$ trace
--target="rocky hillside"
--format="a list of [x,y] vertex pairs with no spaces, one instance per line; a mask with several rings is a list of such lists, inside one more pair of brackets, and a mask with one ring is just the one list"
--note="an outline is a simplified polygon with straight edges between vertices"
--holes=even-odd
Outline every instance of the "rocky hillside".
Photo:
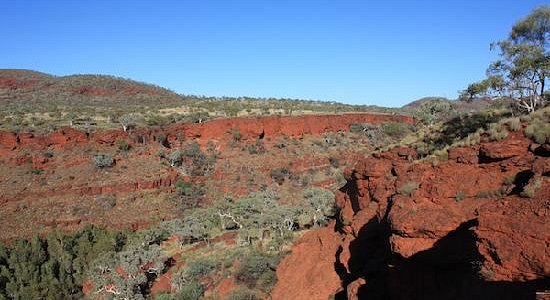
[[119,77],[104,75],[80,75],[56,76],[29,70],[0,69],[0,102],[3,106],[0,110],[0,130],[46,132],[67,126],[78,126],[89,131],[99,128],[118,128],[121,120],[130,115],[136,124],[145,127],[218,118],[241,116],[295,115],[326,113],[361,112],[390,112],[395,110],[373,106],[351,105],[333,102],[307,100],[240,97],[209,97],[178,94],[162,87]]
[[[247,117],[215,120],[199,123],[182,123],[164,127],[137,128],[124,132],[122,128],[89,132],[67,127],[47,134],[24,132],[17,133],[0,131],[0,190],[0,204],[3,208],[0,217],[1,227],[13,229],[0,233],[1,240],[28,237],[37,232],[46,232],[53,228],[74,229],[81,228],[87,224],[101,224],[109,227],[138,229],[164,219],[170,219],[178,214],[178,201],[173,202],[177,182],[182,181],[192,183],[196,194],[184,196],[197,203],[210,202],[231,195],[242,195],[259,190],[263,186],[272,186],[276,177],[279,188],[289,193],[298,191],[311,184],[325,187],[334,183],[334,172],[340,173],[338,161],[344,161],[355,155],[346,144],[369,143],[363,133],[349,133],[351,124],[413,124],[413,119],[407,116],[374,114],[342,114],[338,115],[276,116],[252,118]],[[101,165],[93,159],[109,160],[109,165]],[[24,217],[28,223],[22,223],[12,216]],[[281,184],[285,179],[293,184]]]
[[416,161],[417,153],[412,148],[400,147],[359,161],[345,173],[347,183],[336,196],[341,216],[327,227],[308,232],[296,243],[291,254],[282,261],[277,270],[278,281],[273,291],[273,299],[411,299],[545,299],[550,285],[550,144],[539,139],[540,144],[526,138],[521,130],[509,134],[505,139],[449,149],[448,156],[438,162]]

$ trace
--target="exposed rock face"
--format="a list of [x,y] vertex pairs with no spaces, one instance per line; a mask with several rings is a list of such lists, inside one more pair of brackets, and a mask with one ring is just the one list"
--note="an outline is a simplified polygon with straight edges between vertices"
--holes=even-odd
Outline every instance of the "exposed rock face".
[[307,232],[294,247],[291,255],[281,262],[277,269],[277,274],[280,279],[283,275],[285,280],[278,283],[272,293],[272,299],[297,299],[326,300],[328,295],[335,294],[341,287],[340,279],[334,268],[337,263],[337,254],[340,239],[339,235],[333,230],[335,224],[330,224],[333,225],[319,230]]
[[[261,136],[277,137],[282,136],[298,137],[307,134],[318,134],[343,130],[349,130],[349,126],[354,123],[370,123],[375,124],[392,121],[413,124],[414,120],[410,116],[359,113],[355,114],[323,115],[306,115],[297,117],[287,116],[275,116],[251,118],[247,117],[224,119],[219,119],[198,124],[177,124],[154,130],[150,129],[140,129],[132,131],[131,136],[153,141],[160,133],[166,135],[171,144],[182,138],[198,138],[205,143],[211,139],[221,139],[231,134],[231,130],[238,130],[242,135],[244,139],[255,139]],[[129,134],[121,130],[110,130],[100,131],[90,134],[70,128],[65,128],[47,135],[36,135],[32,133],[18,133],[0,132],[0,151],[12,150],[18,148],[44,149],[51,146],[61,148],[65,147],[71,144],[79,144],[93,142],[100,144],[114,145],[117,139],[130,139]]]
[[[330,229],[321,229],[317,232],[334,231],[333,245],[323,244],[323,250],[338,249],[332,252],[319,253],[319,245],[298,242],[298,249],[282,262],[283,266],[300,262],[300,266],[293,269],[282,268],[277,272],[279,280],[274,291],[285,288],[285,292],[294,299],[311,299],[305,296],[315,292],[319,300],[336,294],[336,298],[361,299],[534,299],[536,292],[550,288],[550,180],[548,172],[548,158],[529,151],[529,141],[518,133],[503,141],[488,143],[480,146],[451,149],[448,160],[437,165],[425,163],[412,163],[408,160],[414,153],[399,149],[359,161],[353,169],[345,172],[348,182],[337,196],[337,204],[341,210],[340,220]],[[324,285],[332,288],[320,289],[318,280],[313,286],[304,281],[298,286],[292,272],[314,268],[317,273],[322,266],[326,266],[325,273],[337,272],[342,285],[340,291],[332,286],[333,280],[325,277]],[[518,196],[526,185],[538,181],[541,185],[530,199]],[[334,267],[308,259],[309,252],[315,257],[336,257]],[[304,291],[296,292],[292,288],[299,288]]]

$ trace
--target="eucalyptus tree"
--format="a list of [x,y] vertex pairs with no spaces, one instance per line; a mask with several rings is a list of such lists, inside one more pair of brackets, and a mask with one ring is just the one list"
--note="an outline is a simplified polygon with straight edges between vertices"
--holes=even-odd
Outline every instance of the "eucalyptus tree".
[[531,112],[544,105],[547,97],[546,93],[547,78],[550,71],[550,54],[548,49],[550,38],[550,6],[546,5],[535,9],[526,17],[514,25],[507,39],[496,42],[491,45],[491,49],[500,49],[500,59],[492,63],[487,70],[487,78],[479,82],[470,84],[461,94],[461,99],[470,100],[478,96],[483,96],[491,98],[510,98],[524,111]]

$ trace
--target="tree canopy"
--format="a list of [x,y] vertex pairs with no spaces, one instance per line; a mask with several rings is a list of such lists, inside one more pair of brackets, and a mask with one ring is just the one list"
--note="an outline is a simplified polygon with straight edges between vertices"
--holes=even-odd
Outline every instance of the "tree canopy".
[[461,92],[460,98],[464,100],[471,100],[476,97],[483,96],[493,98],[510,98],[522,109],[528,112],[532,112],[545,104],[548,95],[545,94],[545,87],[550,67],[550,54],[548,48],[550,37],[550,6],[546,5],[535,9],[526,17],[514,25],[507,39],[491,44],[492,49],[496,48],[500,49],[500,59],[492,63],[487,70],[487,78],[479,82],[473,83]]

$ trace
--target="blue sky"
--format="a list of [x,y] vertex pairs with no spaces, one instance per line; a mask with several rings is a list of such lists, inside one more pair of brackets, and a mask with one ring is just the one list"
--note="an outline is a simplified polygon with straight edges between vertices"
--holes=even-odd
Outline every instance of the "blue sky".
[[249,0],[143,1],[104,0],[92,1],[46,1],[2,0],[0,4],[0,68],[25,68],[58,75],[93,73],[114,75],[152,83],[186,94],[214,96],[238,96],[283,97],[339,101],[347,103],[399,106],[421,97],[436,95],[452,98],[469,83],[483,78],[486,67],[498,54],[489,50],[489,43],[505,37],[515,22],[546,1],[522,0],[378,1]]

